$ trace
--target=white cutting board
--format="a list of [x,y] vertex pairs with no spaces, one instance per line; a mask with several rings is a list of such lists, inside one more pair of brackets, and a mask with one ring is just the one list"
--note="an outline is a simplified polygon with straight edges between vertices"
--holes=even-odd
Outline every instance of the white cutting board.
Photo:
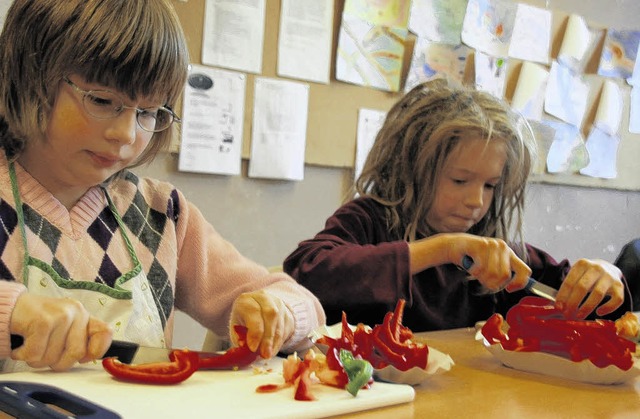
[[261,384],[282,383],[282,359],[275,359],[257,364],[272,371],[257,373],[251,368],[238,371],[199,371],[181,384],[164,386],[126,383],[113,379],[99,364],[86,367],[78,367],[66,372],[42,371],[0,374],[0,381],[20,381],[52,385],[89,400],[119,414],[124,418],[174,418],[178,417],[201,418],[217,417],[222,418],[318,418],[360,411],[412,401],[415,395],[413,386],[376,382],[367,390],[361,390],[355,398],[346,391],[319,384],[313,385],[311,389],[317,400],[308,402],[293,400],[293,386],[273,393],[256,393],[256,388]]

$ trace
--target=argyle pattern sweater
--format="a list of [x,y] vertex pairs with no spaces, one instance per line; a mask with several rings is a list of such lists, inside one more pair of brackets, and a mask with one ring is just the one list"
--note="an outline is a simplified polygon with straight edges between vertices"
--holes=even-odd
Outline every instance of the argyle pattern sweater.
[[[138,177],[130,171],[126,171],[105,186],[124,223],[127,235],[149,281],[165,332],[165,340],[170,345],[173,332],[174,309],[180,309],[220,336],[228,336],[229,318],[233,302],[239,294],[261,288],[283,300],[295,317],[295,333],[285,344],[284,350],[299,350],[307,347],[307,334],[324,321],[324,314],[318,300],[286,274],[274,273],[242,256],[232,244],[223,239],[204,218],[200,211],[169,183]],[[109,208],[104,190],[99,186],[90,189],[72,209],[68,210],[16,162],[15,167],[24,213],[29,254],[51,265],[64,278],[79,281],[96,281],[112,286],[117,278],[133,268],[133,262],[113,213]],[[10,352],[9,337],[9,321],[16,299],[26,289],[22,284],[24,248],[11,187],[8,162],[0,152],[0,359],[6,358]]]

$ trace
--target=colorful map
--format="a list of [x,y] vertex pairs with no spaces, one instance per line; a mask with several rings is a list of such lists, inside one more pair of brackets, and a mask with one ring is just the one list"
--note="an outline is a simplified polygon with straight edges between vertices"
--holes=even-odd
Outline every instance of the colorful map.
[[490,55],[498,57],[507,57],[508,51],[514,25],[517,7],[517,3],[505,0],[469,0],[464,20],[461,36],[462,41],[469,46]]
[[343,15],[347,15],[351,17],[356,17],[376,25],[390,26],[395,27],[402,27],[406,28],[408,24],[410,5],[410,0],[345,0]]
[[432,41],[457,45],[461,43],[461,35],[462,25],[466,11],[468,0],[413,0],[409,20],[409,29],[418,36]]
[[336,78],[341,81],[395,92],[399,90],[405,43],[408,32],[406,28],[381,26],[362,20],[343,16],[338,43],[336,66]]
[[468,55],[472,50],[464,45],[454,45],[432,42],[422,38],[418,38],[414,47],[412,60],[405,85],[405,91],[407,92],[418,84],[439,76],[445,75],[452,79],[462,83],[464,78],[464,74]]
[[606,36],[598,71],[598,75],[611,77],[630,78],[632,76],[640,42],[640,31],[621,31],[609,29]]

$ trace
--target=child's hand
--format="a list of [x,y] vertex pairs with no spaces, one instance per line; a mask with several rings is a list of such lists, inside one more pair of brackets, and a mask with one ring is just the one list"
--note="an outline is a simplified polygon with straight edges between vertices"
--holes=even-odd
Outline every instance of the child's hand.
[[[559,290],[556,304],[564,313],[567,318],[585,319],[597,306],[596,313],[601,316],[612,312],[624,302],[624,288],[621,271],[614,265],[603,260],[597,260],[579,259],[572,267]],[[609,301],[598,307],[606,296],[610,296]]]
[[107,324],[92,317],[78,301],[68,298],[57,298],[41,296],[25,292],[18,298],[11,317],[10,331],[23,337],[24,343],[18,348],[12,351],[12,359],[24,361],[33,368],[49,367],[54,370],[61,371],[69,369],[77,362],[84,362],[101,357],[108,348],[112,339],[112,332]]
[[510,292],[524,288],[532,271],[503,240],[491,238],[475,236],[464,234],[464,245],[456,248],[463,253],[459,260],[460,262],[465,254],[473,260],[473,264],[467,271],[487,289],[493,292],[505,289]]
[[[247,344],[252,351],[259,351],[261,358],[268,359],[276,355],[284,343],[294,332],[294,322],[293,315],[281,299],[261,290],[240,295],[234,303],[231,315],[231,324],[240,324],[248,327]],[[235,341],[235,336],[230,337]]]

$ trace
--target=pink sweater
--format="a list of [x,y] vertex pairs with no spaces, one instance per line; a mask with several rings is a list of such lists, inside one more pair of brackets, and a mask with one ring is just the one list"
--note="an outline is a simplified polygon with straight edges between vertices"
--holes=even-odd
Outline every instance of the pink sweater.
[[[181,192],[168,183],[146,178],[139,178],[129,171],[105,186],[126,226],[126,231],[151,285],[165,331],[166,342],[170,345],[173,333],[174,309],[181,310],[220,336],[228,336],[231,305],[238,295],[244,292],[261,289],[283,300],[295,317],[295,333],[283,346],[284,351],[304,350],[309,346],[306,337],[310,331],[324,323],[325,316],[318,299],[284,273],[270,273],[263,267],[242,256],[233,245],[222,238],[194,205],[188,202]],[[16,162],[15,166],[24,209],[28,244],[30,255],[54,266],[64,278],[76,280],[98,281],[110,285],[123,273],[130,271],[133,265],[120,231],[108,207],[105,195],[99,186],[93,188],[69,211]],[[21,282],[24,252],[20,230],[17,226],[15,207],[6,158],[0,152],[0,280],[0,359],[8,358],[10,352],[9,333],[10,317],[17,298],[25,289]]]

